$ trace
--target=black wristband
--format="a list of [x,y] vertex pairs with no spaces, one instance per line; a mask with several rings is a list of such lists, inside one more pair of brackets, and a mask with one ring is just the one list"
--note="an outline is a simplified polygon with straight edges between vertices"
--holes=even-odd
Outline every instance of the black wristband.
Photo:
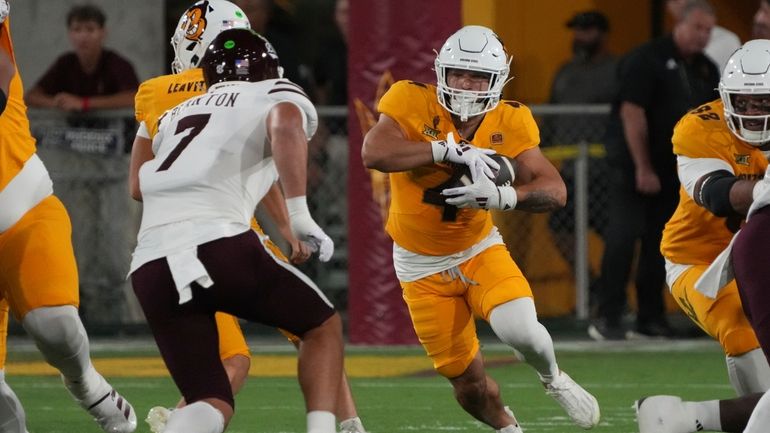
[[3,112],[6,107],[7,103],[7,97],[5,93],[1,88],[0,91],[0,116]]
[[696,203],[712,212],[715,216],[722,217],[730,216],[736,212],[733,207],[730,201],[730,191],[733,185],[738,179],[733,174],[726,170],[719,170],[710,173],[702,177],[696,184],[694,198]]

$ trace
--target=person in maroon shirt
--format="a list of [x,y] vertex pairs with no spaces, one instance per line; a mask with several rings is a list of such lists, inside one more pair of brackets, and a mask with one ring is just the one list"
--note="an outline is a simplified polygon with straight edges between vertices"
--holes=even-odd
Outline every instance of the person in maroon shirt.
[[68,35],[74,51],[62,54],[26,95],[27,105],[33,107],[56,108],[67,111],[87,111],[93,109],[120,108],[131,108],[139,82],[133,67],[130,62],[113,51],[104,48],[103,44],[106,36],[105,22],[106,18],[102,10],[93,5],[80,5],[72,7],[67,16]]

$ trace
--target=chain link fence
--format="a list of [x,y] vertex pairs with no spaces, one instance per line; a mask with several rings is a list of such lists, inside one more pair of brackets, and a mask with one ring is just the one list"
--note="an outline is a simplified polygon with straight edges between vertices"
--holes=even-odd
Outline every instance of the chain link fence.
[[[127,333],[144,328],[144,320],[126,276],[141,217],[141,206],[128,196],[127,176],[129,151],[136,128],[132,112],[122,111],[93,113],[87,116],[69,116],[46,110],[29,110],[32,130],[38,141],[39,153],[52,175],[55,192],[66,205],[73,223],[73,242],[80,272],[81,312],[90,332],[108,334]],[[606,224],[607,190],[602,139],[609,109],[605,106],[533,106],[533,111],[541,128],[542,150],[560,170],[569,190],[568,207],[551,214],[501,213],[494,215],[512,255],[527,276],[535,292],[540,314],[546,316],[577,315],[578,319],[587,317],[589,288],[598,271],[602,228]],[[335,254],[329,263],[310,260],[300,268],[317,282],[335,305],[344,313],[347,308],[348,261],[347,236],[347,176],[348,170],[347,107],[318,107],[322,125],[311,143],[308,175],[310,208],[314,217],[335,241]],[[286,251],[286,247],[262,210],[258,209],[257,216],[268,234]]]

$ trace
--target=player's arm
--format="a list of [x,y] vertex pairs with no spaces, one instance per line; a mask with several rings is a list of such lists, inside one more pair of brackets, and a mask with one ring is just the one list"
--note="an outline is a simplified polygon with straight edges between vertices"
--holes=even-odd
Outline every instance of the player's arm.
[[304,114],[298,106],[290,102],[282,102],[277,104],[271,109],[266,121],[268,139],[270,143],[274,160],[284,194],[292,231],[300,240],[308,242],[313,250],[319,252],[319,259],[324,262],[329,260],[333,254],[334,246],[333,242],[313,219],[307,206],[306,195],[308,152],[307,140],[305,130],[303,126],[305,122]]
[[364,138],[362,149],[362,159],[366,168],[373,169],[384,172],[396,172],[409,170],[434,163],[434,159],[430,143],[406,140],[406,135],[397,122],[385,114],[380,114],[378,121],[368,132]]
[[481,172],[492,178],[494,170],[499,169],[499,165],[489,156],[495,153],[492,149],[482,149],[464,142],[458,143],[452,133],[448,134],[446,140],[436,140],[429,142],[407,140],[404,132],[396,121],[383,113],[374,126],[366,135],[362,149],[362,158],[366,167],[384,172],[396,172],[408,170],[433,163],[448,162],[468,165],[474,180]]
[[565,206],[567,197],[566,187],[558,171],[542,153],[538,146],[521,152],[515,159],[516,163],[516,179],[514,183],[518,199],[516,209],[532,212],[546,212]]
[[697,204],[705,208],[718,217],[727,217],[734,214],[746,215],[753,200],[754,189],[757,184],[757,180],[740,179],[736,177],[731,166],[726,162],[716,158],[692,158],[680,155],[677,159],[679,179],[685,190]]
[[[133,143],[132,148],[129,169],[129,191],[132,198],[138,201],[142,201],[142,196],[139,181],[139,169],[145,162],[154,158],[154,155],[152,149],[152,141],[138,132]],[[140,126],[140,131],[142,130],[142,126]]]
[[300,264],[306,261],[309,257],[310,253],[308,245],[298,239],[293,233],[291,229],[290,221],[284,198],[278,183],[274,183],[260,202],[260,205],[264,207],[272,220],[276,225],[281,236],[289,243],[291,248],[290,261],[295,264]]

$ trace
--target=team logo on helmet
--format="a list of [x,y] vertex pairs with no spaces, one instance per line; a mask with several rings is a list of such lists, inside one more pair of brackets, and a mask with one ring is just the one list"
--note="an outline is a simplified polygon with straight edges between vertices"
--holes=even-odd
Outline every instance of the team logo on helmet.
[[185,18],[181,24],[180,28],[184,31],[185,38],[192,41],[199,41],[206,28],[207,22],[205,15],[208,7],[208,2],[206,1],[201,4],[190,8],[185,14]]

